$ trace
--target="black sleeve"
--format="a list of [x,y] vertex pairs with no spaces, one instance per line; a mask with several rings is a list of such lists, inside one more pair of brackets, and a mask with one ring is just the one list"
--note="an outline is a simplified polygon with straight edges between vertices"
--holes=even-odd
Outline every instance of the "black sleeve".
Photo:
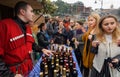
[[91,50],[92,53],[97,54],[98,54],[98,47],[99,46],[95,47],[92,46],[90,50]]
[[43,48],[38,45],[35,43],[33,43],[32,48],[34,50],[37,52],[41,52]]
[[45,35],[41,34],[39,34],[37,35],[38,43],[39,45],[41,42],[41,46],[46,47],[51,43],[47,40],[44,39],[46,39]]
[[0,77],[14,77],[16,75],[14,73],[9,70],[9,69],[2,60],[0,57]]

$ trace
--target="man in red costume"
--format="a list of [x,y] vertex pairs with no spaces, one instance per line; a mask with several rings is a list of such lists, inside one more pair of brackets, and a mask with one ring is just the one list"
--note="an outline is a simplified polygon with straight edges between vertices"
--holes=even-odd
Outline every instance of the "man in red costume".
[[30,4],[27,3],[23,1],[19,1],[15,6],[15,17],[10,19],[5,19],[0,21],[0,77],[24,77],[28,75],[28,74],[32,69],[33,64],[31,59],[30,54],[31,53],[33,49],[38,51],[38,52],[42,51],[45,54],[49,56],[51,53],[52,55],[51,51],[48,50],[38,46],[34,43],[34,39],[33,39],[31,31],[30,26],[27,25],[28,22],[32,21],[34,15],[33,10]]

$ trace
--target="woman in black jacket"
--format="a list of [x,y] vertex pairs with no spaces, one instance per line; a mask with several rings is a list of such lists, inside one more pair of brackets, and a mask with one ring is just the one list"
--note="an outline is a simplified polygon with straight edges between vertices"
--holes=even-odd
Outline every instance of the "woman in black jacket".
[[49,41],[49,37],[46,31],[47,28],[45,23],[41,23],[38,27],[40,30],[41,31],[37,33],[38,45],[42,46],[44,48],[48,48],[48,47],[51,42]]

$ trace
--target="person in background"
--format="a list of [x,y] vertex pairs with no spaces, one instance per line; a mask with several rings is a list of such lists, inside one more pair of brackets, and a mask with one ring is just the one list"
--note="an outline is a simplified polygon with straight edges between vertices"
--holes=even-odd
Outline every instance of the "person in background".
[[74,35],[75,38],[76,35],[76,29],[77,29],[76,25],[76,21],[75,21],[71,19],[70,22],[69,28],[73,31]]
[[73,29],[75,25],[75,21],[71,19],[70,21],[70,25],[72,29]]
[[76,36],[80,36],[78,35],[85,33],[86,31],[83,26],[83,23],[79,21],[77,21],[76,25],[77,27],[76,32]]
[[63,24],[66,30],[68,30],[70,25],[70,17],[67,15],[66,14],[64,21],[63,19]]
[[101,18],[96,35],[96,40],[92,42],[92,46],[95,47],[99,46],[98,47],[98,51],[94,58],[93,63],[93,65],[91,73],[91,77],[119,77],[120,75],[120,31],[118,27],[119,25],[119,23],[116,17],[112,15],[106,15],[108,16],[103,16],[105,17]]
[[53,17],[53,22],[52,25],[55,32],[56,27],[60,26],[59,25],[59,21],[62,19],[58,16],[57,15],[54,19]]
[[91,49],[92,45],[91,47],[92,41],[93,36],[97,33],[96,32],[98,25],[100,17],[99,14],[92,12],[94,13],[91,13],[88,17],[88,22],[87,20],[88,24],[88,28],[89,27],[87,31],[88,32],[86,32],[82,35],[79,37],[77,37],[77,39],[80,43],[81,41],[84,42],[84,46],[82,54],[82,59],[84,68],[83,71],[83,75],[84,77],[88,77],[89,75],[89,70],[92,68],[93,60],[95,54],[91,53]]
[[74,45],[72,43],[72,39],[74,36],[74,31],[71,27],[70,24],[67,29],[66,27],[63,33],[65,36],[66,41],[66,45],[70,46]]
[[[82,57],[82,53],[84,46],[84,42],[79,41],[79,42],[78,46],[75,42],[76,49],[75,47],[75,52],[76,58],[80,67],[80,70],[83,71],[83,67],[82,63],[83,65]],[[75,31],[76,33],[75,38],[77,38],[77,36],[82,35],[84,35],[82,34],[86,32],[83,26],[83,23],[79,21],[77,21],[75,25],[76,27]]]
[[33,17],[34,15],[33,10],[31,6],[31,5],[26,2],[22,1],[19,1],[15,6],[15,16],[14,18],[10,18],[6,19],[0,21],[0,77],[27,77],[30,71],[32,70],[33,66],[32,61],[30,56],[30,52],[31,54],[32,50],[35,50],[39,52],[41,51],[45,54],[49,56],[49,55],[53,53],[49,50],[43,48],[37,45],[36,44],[34,41],[34,37],[33,39],[32,34],[30,26],[28,25],[28,21],[29,22],[33,21]]
[[41,23],[38,27],[40,30],[41,31],[37,33],[38,44],[42,47],[48,49],[48,46],[52,43],[53,43],[52,39],[51,42],[49,36],[46,31],[47,29],[47,27],[45,23]]
[[54,37],[53,37],[55,45],[56,44],[66,44],[66,40],[65,37],[66,37],[64,33],[65,27],[64,29],[63,22],[64,21],[59,21],[59,26],[56,27]]
[[46,30],[51,39],[53,38],[54,30],[53,25],[53,21],[54,23],[53,19],[48,17],[49,18],[45,19],[46,27],[47,25],[47,30]]
[[86,20],[83,25],[83,26],[86,32],[88,29],[88,24],[87,20]]

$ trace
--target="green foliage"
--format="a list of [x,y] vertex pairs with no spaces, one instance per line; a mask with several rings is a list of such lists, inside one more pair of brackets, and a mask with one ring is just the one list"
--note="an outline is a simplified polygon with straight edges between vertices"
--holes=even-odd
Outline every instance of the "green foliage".
[[71,12],[70,9],[70,4],[66,3],[65,2],[61,0],[56,0],[58,1],[54,2],[56,6],[57,4],[58,8],[55,12],[56,15],[62,15],[69,14]]
[[80,1],[77,2],[72,4],[67,3],[61,0],[58,0],[52,3],[56,3],[54,4],[58,6],[58,8],[55,12],[54,14],[59,15],[65,15],[68,14],[66,15],[71,14],[72,15],[77,13],[78,7],[78,6],[83,5],[84,7],[84,4]]
[[58,7],[49,0],[42,0],[41,3],[42,7],[41,12],[44,14],[50,14],[54,13],[54,12],[57,8]]

